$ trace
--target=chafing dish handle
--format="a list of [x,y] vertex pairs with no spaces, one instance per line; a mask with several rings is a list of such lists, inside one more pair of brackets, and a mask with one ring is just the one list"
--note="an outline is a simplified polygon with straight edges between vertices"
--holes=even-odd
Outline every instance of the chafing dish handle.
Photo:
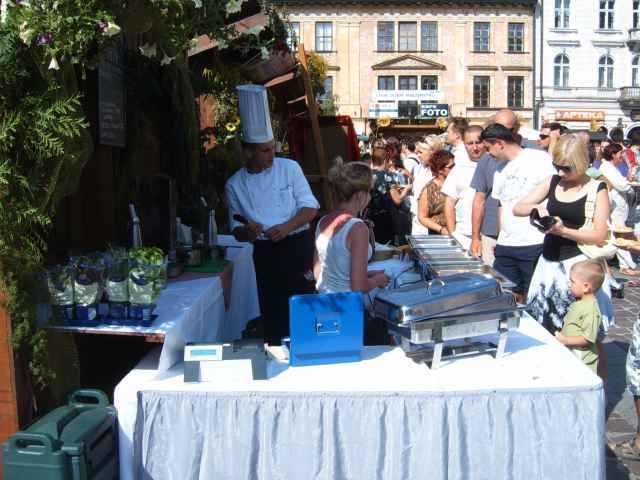
[[[427,294],[430,295],[437,295],[442,293],[446,284],[443,280],[439,278],[436,278],[428,282],[427,287]],[[433,287],[436,285],[440,285],[439,289],[434,290]]]

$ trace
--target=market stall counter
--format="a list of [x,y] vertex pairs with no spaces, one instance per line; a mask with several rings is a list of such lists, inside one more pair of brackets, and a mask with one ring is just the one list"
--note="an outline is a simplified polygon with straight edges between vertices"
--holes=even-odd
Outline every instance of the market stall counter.
[[[230,267],[225,273],[229,278],[219,275],[186,274],[179,280],[169,282],[158,298],[154,312],[155,318],[150,326],[134,325],[100,324],[97,320],[95,326],[50,326],[51,329],[84,334],[96,334],[141,336],[150,341],[163,343],[157,368],[163,372],[182,359],[184,346],[188,342],[229,341],[240,338],[248,321],[258,317],[260,313],[258,301],[254,266],[252,258],[253,246],[249,243],[240,243],[228,235],[219,235],[218,245],[226,247],[226,259],[230,261]],[[222,288],[227,279],[229,284],[227,288]]]
[[224,478],[245,479],[300,478],[407,479],[420,478],[449,479],[542,478],[546,480],[574,478],[604,479],[604,395],[602,382],[528,315],[524,314],[519,329],[511,333],[504,356],[497,359],[488,354],[445,361],[437,371],[408,359],[399,347],[365,347],[362,362],[293,368],[283,361],[270,361],[267,381],[223,377],[211,383],[185,384],[180,363],[165,372],[156,371],[157,354],[149,356],[116,387],[115,401],[120,423],[121,478]]

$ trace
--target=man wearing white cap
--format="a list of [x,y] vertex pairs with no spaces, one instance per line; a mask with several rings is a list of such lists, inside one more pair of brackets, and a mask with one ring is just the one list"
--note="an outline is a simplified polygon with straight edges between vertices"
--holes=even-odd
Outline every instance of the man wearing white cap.
[[282,338],[289,335],[288,299],[294,294],[313,293],[313,279],[310,275],[313,263],[314,241],[309,225],[317,213],[319,205],[311,190],[299,164],[295,161],[274,156],[274,145],[266,89],[257,85],[244,85],[237,87],[239,98],[239,110],[242,126],[246,164],[227,181],[225,188],[232,232],[237,240],[254,242],[254,259],[260,304],[266,342],[278,346]]

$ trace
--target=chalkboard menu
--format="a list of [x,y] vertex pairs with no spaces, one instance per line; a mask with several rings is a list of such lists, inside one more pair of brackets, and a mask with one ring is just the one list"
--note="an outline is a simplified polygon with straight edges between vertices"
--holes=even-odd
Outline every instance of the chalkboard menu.
[[121,36],[117,43],[105,51],[98,67],[98,111],[99,133],[99,144],[124,148],[126,144],[126,116],[125,69],[125,52],[123,40]]

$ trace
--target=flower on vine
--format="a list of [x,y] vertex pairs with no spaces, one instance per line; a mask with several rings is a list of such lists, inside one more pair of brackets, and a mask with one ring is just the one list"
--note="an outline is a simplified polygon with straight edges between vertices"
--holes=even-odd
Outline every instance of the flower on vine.
[[111,37],[119,34],[121,30],[121,29],[117,24],[110,22],[105,22],[107,23],[106,27],[103,31],[103,32],[106,36]]
[[270,53],[268,49],[267,48],[263,46],[260,50],[261,52],[261,58],[263,59],[267,59],[270,57]]
[[156,56],[157,52],[157,48],[156,44],[151,44],[145,43],[145,44],[139,47],[139,50],[142,55],[148,58],[153,58]]
[[247,35],[253,35],[257,36],[266,28],[266,24],[257,24],[247,29],[244,33]]
[[169,57],[165,52],[164,55],[160,62],[160,65],[164,65],[163,66],[171,63],[175,58],[176,57]]
[[33,37],[34,33],[32,29],[28,28],[28,23],[25,21],[20,25],[19,30],[19,36],[20,38],[23,42],[24,43],[28,45]]
[[225,127],[228,132],[235,132],[237,128],[237,125],[234,123],[230,122],[226,124]]
[[227,0],[226,11],[228,15],[237,13],[241,11],[242,5],[246,0]]
[[239,116],[235,116],[234,121],[233,119],[233,123],[237,128],[240,125],[241,121],[240,117]]
[[60,68],[57,59],[54,57],[53,57],[48,67],[49,70],[59,70]]
[[45,32],[38,35],[36,42],[36,44],[40,46],[42,45],[46,45],[50,44],[53,38],[53,34],[49,32]]

